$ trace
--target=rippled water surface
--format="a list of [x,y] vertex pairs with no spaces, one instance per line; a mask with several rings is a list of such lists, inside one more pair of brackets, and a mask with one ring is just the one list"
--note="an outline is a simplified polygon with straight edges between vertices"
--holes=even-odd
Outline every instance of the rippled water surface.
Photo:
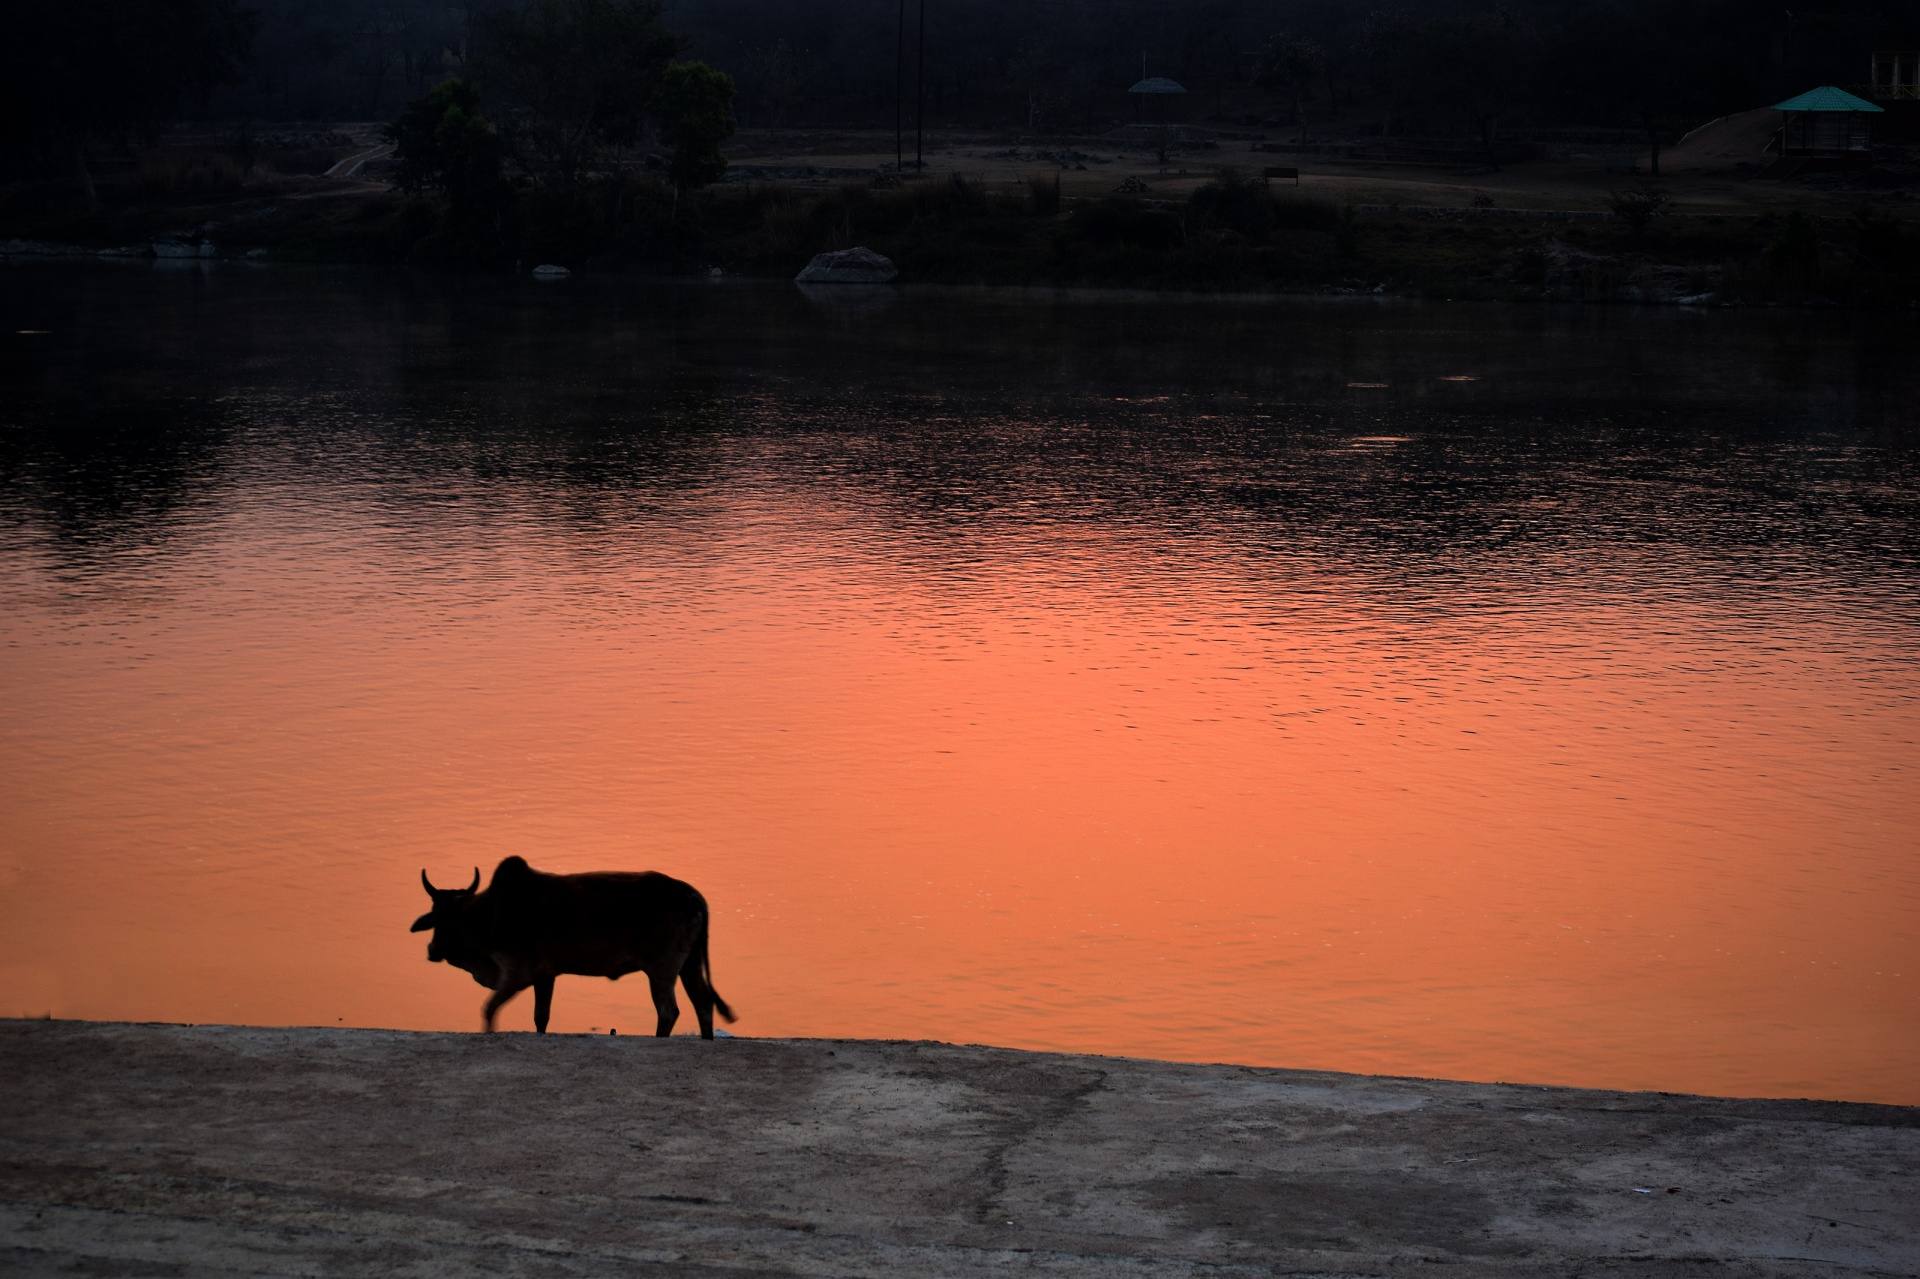
[[[1347,301],[1237,302],[950,292],[803,295],[790,287],[17,267],[0,282],[0,1012],[78,1017],[472,1028],[483,992],[422,954],[418,870],[454,883],[514,852],[547,869],[659,868],[701,886],[715,908],[715,976],[748,1034],[906,1037],[1420,1075],[1920,1102],[1920,499],[1920,329],[1912,316],[1505,309]],[[642,982],[561,981],[555,1030],[643,1030],[652,1019]]]

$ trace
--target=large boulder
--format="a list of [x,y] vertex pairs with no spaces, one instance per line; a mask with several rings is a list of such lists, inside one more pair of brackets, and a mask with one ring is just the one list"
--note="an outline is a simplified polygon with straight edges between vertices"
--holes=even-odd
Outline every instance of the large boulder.
[[898,275],[898,270],[889,259],[864,247],[855,248],[818,254],[796,277],[796,281],[803,284],[845,283],[850,284],[881,284],[893,281]]

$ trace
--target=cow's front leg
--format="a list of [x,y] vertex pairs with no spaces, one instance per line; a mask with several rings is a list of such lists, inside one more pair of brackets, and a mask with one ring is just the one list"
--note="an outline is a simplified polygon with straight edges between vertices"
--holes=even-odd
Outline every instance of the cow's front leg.
[[483,1012],[486,1032],[491,1033],[494,1028],[494,1021],[497,1013],[501,1007],[531,983],[528,981],[504,976],[484,1005]]
[[670,1036],[679,1012],[675,991],[676,973],[669,967],[660,972],[648,972],[651,992],[658,1016],[656,1035],[660,1037]]
[[536,1033],[545,1034],[548,1026],[555,978],[550,975],[534,979],[533,988],[535,996],[534,1019]]

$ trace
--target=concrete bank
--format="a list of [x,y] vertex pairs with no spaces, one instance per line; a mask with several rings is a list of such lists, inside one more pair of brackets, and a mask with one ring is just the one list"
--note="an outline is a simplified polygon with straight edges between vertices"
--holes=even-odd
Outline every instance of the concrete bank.
[[1033,1053],[929,1043],[498,1036],[2,1021],[0,1034],[0,1274],[172,1275],[855,1276],[1048,1276],[1858,1276],[1920,1273],[1920,1109],[1470,1084]]

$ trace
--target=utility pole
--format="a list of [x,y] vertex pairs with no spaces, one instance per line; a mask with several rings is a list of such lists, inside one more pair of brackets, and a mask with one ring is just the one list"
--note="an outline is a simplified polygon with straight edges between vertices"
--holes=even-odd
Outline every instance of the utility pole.
[[916,174],[924,171],[923,150],[923,138],[925,95],[924,70],[925,60],[925,36],[926,0],[918,0],[918,45],[916,82],[917,98],[916,121]]
[[905,0],[898,0],[897,9],[896,44],[896,83],[895,106],[896,141],[896,175],[903,170],[903,111],[904,73],[904,18]]

